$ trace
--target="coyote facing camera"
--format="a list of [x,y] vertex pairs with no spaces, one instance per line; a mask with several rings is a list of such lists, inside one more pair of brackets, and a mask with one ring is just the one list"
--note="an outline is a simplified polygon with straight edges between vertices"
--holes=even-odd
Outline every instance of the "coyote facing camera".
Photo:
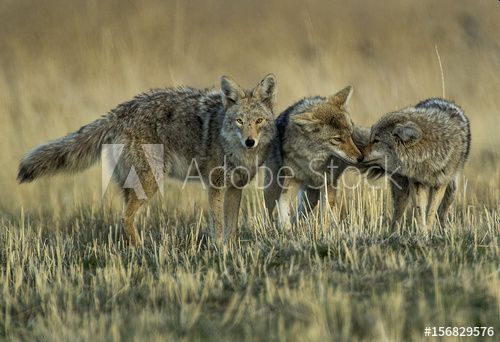
[[[251,180],[267,157],[276,130],[273,111],[277,78],[271,74],[264,77],[253,90],[245,90],[228,77],[221,77],[221,90],[200,90],[187,87],[158,89],[141,94],[110,111],[107,115],[62,138],[43,144],[30,152],[21,160],[17,179],[21,182],[30,182],[41,176],[54,174],[61,171],[76,172],[91,166],[100,158],[102,144],[121,144],[124,150],[116,164],[113,177],[122,188],[125,202],[123,217],[124,230],[127,240],[134,245],[142,243],[134,225],[135,216],[140,207],[158,191],[158,173],[184,179],[189,176],[188,172],[198,171],[198,176],[209,185],[209,213],[211,225],[219,239],[232,237],[237,226],[242,188]],[[125,187],[133,169],[147,198],[143,198],[137,194],[134,187]],[[161,144],[163,156],[151,156],[145,155],[142,145]],[[151,165],[151,160],[162,160],[158,165]],[[190,168],[194,161],[195,168]]]
[[[329,200],[332,204],[337,180],[348,164],[357,164],[363,157],[353,140],[354,125],[346,108],[347,103],[353,91],[352,87],[348,86],[329,98],[319,97],[312,97],[306,98],[294,104],[280,114],[276,122],[278,129],[278,135],[274,141],[271,154],[266,164],[273,172],[266,173],[265,204],[271,216],[277,201],[279,221],[283,228],[287,229],[291,226],[290,213],[290,204],[301,188],[314,195],[318,193],[320,188],[324,188],[325,178],[325,173],[332,172],[331,177],[327,176]],[[307,211],[305,201],[301,201],[300,212]],[[332,164],[336,169],[327,170]]]
[[422,101],[413,107],[408,107],[385,115],[372,127],[369,142],[363,150],[364,156],[363,166],[378,166],[393,177],[391,188],[394,208],[392,225],[395,229],[406,209],[411,198],[416,209],[417,223],[421,228],[432,228],[437,212],[441,222],[444,222],[455,193],[458,175],[462,171],[469,154],[471,141],[469,121],[461,108],[452,102],[438,98],[433,98]]

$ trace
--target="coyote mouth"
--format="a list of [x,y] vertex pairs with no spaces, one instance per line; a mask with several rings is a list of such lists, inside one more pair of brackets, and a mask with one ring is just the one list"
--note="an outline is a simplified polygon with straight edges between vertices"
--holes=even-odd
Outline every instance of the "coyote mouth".
[[369,160],[363,160],[363,164],[368,165],[378,165],[378,163],[376,163],[384,158],[381,157],[379,158],[377,158]]
[[345,156],[339,155],[341,154],[334,153],[333,155],[337,158],[338,158],[347,163],[352,164],[356,164],[358,163],[356,159],[349,158]]

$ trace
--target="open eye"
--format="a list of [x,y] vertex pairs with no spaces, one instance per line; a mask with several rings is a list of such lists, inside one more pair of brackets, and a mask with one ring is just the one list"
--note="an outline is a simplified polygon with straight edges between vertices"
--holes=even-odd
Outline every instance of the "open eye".
[[340,143],[342,142],[342,138],[339,136],[334,137],[332,138],[332,142],[336,143]]
[[237,125],[243,125],[243,120],[239,118],[237,119],[236,120]]
[[261,117],[262,118],[258,118],[256,121],[256,124],[262,124],[263,123],[265,119]]

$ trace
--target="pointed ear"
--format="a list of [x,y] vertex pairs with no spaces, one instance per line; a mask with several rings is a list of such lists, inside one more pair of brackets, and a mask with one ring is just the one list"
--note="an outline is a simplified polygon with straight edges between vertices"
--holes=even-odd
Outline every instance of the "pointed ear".
[[275,101],[276,89],[276,78],[274,74],[269,74],[263,78],[255,88],[253,91],[253,95],[270,108],[272,109],[274,105]]
[[328,102],[338,107],[345,107],[350,99],[351,96],[353,92],[353,88],[352,86],[348,86],[343,89],[335,94],[329,97]]
[[233,80],[226,76],[221,76],[221,89],[223,94],[222,97],[223,103],[226,108],[232,105],[240,100],[240,99],[245,97],[245,94],[241,87]]
[[304,130],[311,131],[313,130],[315,126],[321,123],[321,121],[315,117],[314,116],[313,114],[309,112],[304,112],[306,113],[303,113],[291,116],[290,119],[292,123],[296,125],[300,128]]
[[409,146],[413,145],[417,143],[421,140],[423,133],[419,126],[415,123],[411,121],[401,124],[397,124],[393,130],[393,135],[405,145]]

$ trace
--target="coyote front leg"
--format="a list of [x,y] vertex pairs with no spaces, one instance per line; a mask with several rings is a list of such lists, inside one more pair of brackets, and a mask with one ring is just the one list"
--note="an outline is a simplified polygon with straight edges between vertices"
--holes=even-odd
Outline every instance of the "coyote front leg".
[[285,230],[291,230],[291,220],[290,209],[292,200],[296,197],[301,185],[296,179],[289,177],[284,178],[282,191],[278,202],[279,220],[281,227]]
[[224,227],[225,225],[224,234],[224,238],[226,242],[235,238],[235,233],[237,232],[238,226],[239,211],[241,200],[242,193],[242,189],[237,188],[233,187],[228,187],[225,192],[224,207]]
[[419,228],[423,229],[427,228],[426,216],[426,212],[428,201],[428,196],[429,188],[424,185],[419,183],[413,182],[411,186],[411,195],[414,205],[416,209],[417,217],[416,217]]
[[326,193],[327,204],[328,204],[330,208],[332,208],[336,205],[337,199],[336,201],[337,193],[337,185],[336,183],[334,184],[329,184],[323,188]]
[[215,239],[220,241],[223,237],[224,223],[224,199],[225,191],[223,188],[219,188],[209,187],[209,217],[211,234]]
[[409,201],[410,197],[410,187],[408,179],[404,177],[394,175],[391,179],[391,191],[393,206],[393,216],[391,226],[391,231],[396,231],[398,227],[402,220],[404,214],[408,206]]
[[319,201],[320,197],[320,190],[315,188],[305,186],[302,190],[299,195],[299,199],[298,218],[302,218],[307,217],[312,210],[316,207]]
[[427,211],[427,222],[429,229],[432,229],[436,216],[439,207],[443,199],[445,192],[447,188],[447,184],[441,185],[431,189],[430,194],[430,198]]
[[270,169],[265,171],[264,193],[266,210],[270,220],[272,220],[272,214],[277,202],[279,199],[282,189],[279,183],[279,165],[271,160],[267,165]]

